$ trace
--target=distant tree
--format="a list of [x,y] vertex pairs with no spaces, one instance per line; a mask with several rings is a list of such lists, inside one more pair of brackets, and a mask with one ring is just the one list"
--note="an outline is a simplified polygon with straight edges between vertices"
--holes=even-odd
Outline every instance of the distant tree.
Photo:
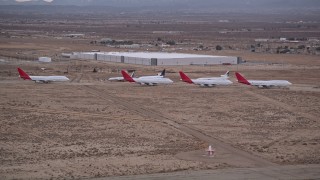
[[216,46],[216,50],[222,50],[223,49],[222,46],[218,45]]
[[298,49],[305,49],[305,45],[300,45],[299,44]]
[[157,40],[158,41],[162,41],[162,38],[158,37]]
[[290,52],[290,50],[288,49],[283,49],[285,50],[281,50],[280,53],[281,54],[285,54]]
[[294,41],[296,39],[293,37],[289,37],[288,40],[290,41]]
[[317,47],[316,50],[319,51],[320,51],[320,47]]
[[176,42],[173,40],[169,40],[171,41],[167,41],[166,44],[171,45],[176,45]]
[[129,45],[131,45],[135,42],[131,41],[126,41],[125,43]]
[[199,49],[203,49],[205,47],[203,45],[199,45]]

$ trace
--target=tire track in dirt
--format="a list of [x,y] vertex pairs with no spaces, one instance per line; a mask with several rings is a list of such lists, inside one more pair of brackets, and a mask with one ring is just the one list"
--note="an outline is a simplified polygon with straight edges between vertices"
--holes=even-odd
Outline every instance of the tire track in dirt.
[[87,78],[88,78],[88,82],[93,82],[94,81],[91,75],[90,74],[86,74]]
[[[265,96],[251,90],[252,91],[246,91],[246,94],[250,96],[253,96],[264,101],[268,102],[277,107],[279,107],[288,111],[299,116],[306,118],[315,122],[319,121],[319,118],[318,118],[313,115],[303,112],[301,112],[301,110],[291,106],[285,103],[283,103],[279,101]],[[275,144],[279,142],[289,138],[294,135],[299,131],[301,131],[301,129],[297,129],[299,130],[294,130],[288,134],[273,141],[267,144],[266,147],[270,147]]]
[[[54,114],[61,115],[61,114],[65,115],[69,115],[73,117],[80,116],[86,117],[101,118],[105,118],[107,119],[102,119],[105,121],[109,119],[110,119],[110,115],[102,114],[103,112],[98,113],[88,112],[88,113],[77,111],[59,110],[53,109],[49,109],[34,107],[36,108],[28,107],[14,107],[6,106],[8,107],[4,107],[3,110],[7,109],[14,110],[22,112],[23,111],[36,112],[46,114]],[[151,122],[155,122],[151,120],[139,119],[130,119],[133,121],[140,121]],[[116,116],[112,115],[113,119],[124,117],[122,116]],[[90,119],[87,120],[90,121]]]
[[78,78],[78,74],[77,76],[73,77],[69,82],[72,83]]
[[319,118],[313,115],[307,113],[301,112],[301,110],[291,106],[285,103],[283,103],[274,99],[267,97],[258,93],[252,91],[252,90],[250,91],[246,91],[246,92],[249,96],[253,96],[264,101],[270,102],[272,104],[279,107],[291,112],[291,113],[302,116],[306,118],[316,122],[319,121]]
[[[21,134],[28,134],[36,138],[38,138],[51,143],[54,144],[58,144],[62,146],[62,144],[58,142],[54,141],[50,140],[52,139],[46,138],[41,136],[36,133],[34,133],[32,129],[28,128],[26,128],[19,126],[15,126],[14,128],[15,132],[21,132]],[[4,126],[8,127],[5,129],[10,129],[13,127],[8,125],[7,125],[1,125]]]
[[69,82],[72,83],[80,83],[80,81],[82,78],[83,74],[81,73],[82,74],[77,74],[76,77],[75,77]]
[[72,78],[70,82],[69,80],[69,83],[80,83],[80,82],[83,77],[83,73],[79,74],[77,74],[76,77]]
[[80,83],[80,82],[83,77],[83,73],[82,72],[76,82],[79,83]]
[[[190,135],[201,140],[210,144],[215,144],[216,148],[217,146],[220,152],[221,151],[228,154],[229,162],[231,162],[230,159],[234,160],[235,159],[239,161],[241,165],[248,166],[260,167],[271,166],[277,165],[266,160],[244,151],[236,148],[226,143],[222,140],[215,137],[210,136],[193,127],[191,127],[181,123],[179,123],[164,115],[154,110],[146,108],[142,104],[138,104],[131,101],[130,102],[124,99],[112,95],[105,89],[99,89],[93,86],[86,85],[82,88],[89,93],[103,99],[107,100],[111,100],[118,105],[122,106],[132,112],[139,114],[140,116],[148,118],[167,125],[185,134]],[[196,156],[192,160],[196,161],[200,159]],[[190,157],[187,158],[190,160]]]

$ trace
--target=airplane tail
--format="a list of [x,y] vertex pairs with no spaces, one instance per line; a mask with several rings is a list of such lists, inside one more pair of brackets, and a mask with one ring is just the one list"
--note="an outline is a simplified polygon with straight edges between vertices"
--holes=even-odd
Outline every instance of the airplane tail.
[[165,77],[165,72],[166,70],[165,69],[161,72],[160,76]]
[[181,71],[179,71],[180,76],[182,80],[182,81],[192,84],[193,82],[188,76]]
[[21,78],[25,80],[31,80],[30,76],[26,73],[20,68],[17,68],[18,71]]
[[228,71],[223,75],[220,76],[224,78],[229,78],[229,75],[230,71]]
[[135,75],[135,71],[134,70],[131,74],[132,79]]
[[240,73],[236,72],[235,74],[237,79],[239,83],[248,84],[246,85],[251,85],[248,81],[248,80],[243,77]]
[[123,76],[124,79],[129,82],[135,82],[131,76],[124,70],[121,70],[121,72]]

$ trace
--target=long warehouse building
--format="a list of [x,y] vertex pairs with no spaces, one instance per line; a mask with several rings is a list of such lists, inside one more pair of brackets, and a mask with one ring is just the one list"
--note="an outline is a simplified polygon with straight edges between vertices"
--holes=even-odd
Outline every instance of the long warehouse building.
[[152,52],[76,52],[72,54],[71,58],[78,59],[97,60],[102,61],[122,63],[133,64],[146,65],[150,66],[173,65],[208,65],[229,64],[237,64],[241,63],[241,58],[233,56],[218,56],[202,55],[190,54],[174,53]]

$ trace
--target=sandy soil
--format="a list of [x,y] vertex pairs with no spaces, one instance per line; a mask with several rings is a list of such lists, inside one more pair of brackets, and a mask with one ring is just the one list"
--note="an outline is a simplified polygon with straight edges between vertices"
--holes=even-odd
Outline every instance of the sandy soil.
[[[167,67],[167,76],[177,82],[173,85],[148,87],[135,84],[105,81],[108,77],[119,76],[117,69],[128,68],[137,70],[137,74],[154,74],[163,67],[145,67],[86,61],[71,61],[43,64],[18,60],[5,60],[0,67],[0,109],[1,113],[0,142],[0,179],[27,178],[31,179],[68,178],[85,178],[193,170],[216,169],[236,167],[259,167],[295,164],[319,164],[320,147],[319,120],[320,111],[319,66],[286,64],[281,66],[272,64],[204,67]],[[218,76],[228,69],[233,71],[239,70],[250,79],[260,79],[276,78],[289,80],[295,84],[289,89],[259,89],[235,83],[227,87],[204,88],[180,82],[176,72],[181,69],[185,70],[192,78],[211,75]],[[17,65],[21,67],[27,72],[36,75],[63,75],[68,66],[70,71],[66,74],[72,81],[64,83],[37,84],[19,79],[16,70]],[[210,143],[216,148],[217,153],[215,158],[205,157],[205,149]],[[98,73],[92,73],[94,66],[103,70]],[[45,71],[40,70],[40,67],[47,67]]]

